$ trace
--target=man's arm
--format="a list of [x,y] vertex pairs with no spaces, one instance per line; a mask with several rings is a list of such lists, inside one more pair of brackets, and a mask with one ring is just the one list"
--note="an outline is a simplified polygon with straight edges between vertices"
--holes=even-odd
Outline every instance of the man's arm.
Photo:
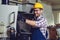
[[36,26],[36,22],[32,20],[26,19],[26,23],[32,26]]
[[43,27],[47,26],[47,21],[45,19],[45,22],[43,18],[43,20],[35,21],[27,19],[26,18],[26,23],[32,26],[33,27]]

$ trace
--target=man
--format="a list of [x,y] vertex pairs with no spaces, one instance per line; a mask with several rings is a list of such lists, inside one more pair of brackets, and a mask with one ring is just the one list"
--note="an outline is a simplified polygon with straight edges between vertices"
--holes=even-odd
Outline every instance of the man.
[[43,5],[41,3],[37,2],[38,3],[35,3],[33,7],[35,16],[36,17],[35,20],[32,20],[26,19],[22,17],[21,21],[25,22],[33,27],[32,38],[32,40],[47,40],[46,37],[47,24],[47,22],[45,18],[44,18],[42,14],[43,12]]

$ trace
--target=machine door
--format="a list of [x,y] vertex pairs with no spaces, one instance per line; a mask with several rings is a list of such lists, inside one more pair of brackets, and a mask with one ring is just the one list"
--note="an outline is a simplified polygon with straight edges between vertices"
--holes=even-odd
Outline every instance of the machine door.
[[[0,31],[1,29],[0,33],[2,33],[2,36],[0,37],[6,37],[4,38],[8,37],[6,31],[7,33],[7,27],[9,24],[12,28],[13,26],[16,30],[16,22],[18,9],[18,6],[5,5],[0,5]],[[11,23],[12,25],[10,25]],[[12,24],[12,23],[13,23],[14,24]]]

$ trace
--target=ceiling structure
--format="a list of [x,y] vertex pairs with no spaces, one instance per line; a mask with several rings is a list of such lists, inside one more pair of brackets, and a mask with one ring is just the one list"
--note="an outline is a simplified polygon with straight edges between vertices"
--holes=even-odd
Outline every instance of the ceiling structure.
[[51,3],[53,10],[60,10],[60,0],[40,0],[43,1]]
[[40,0],[43,1],[49,2],[53,5],[60,5],[60,0]]

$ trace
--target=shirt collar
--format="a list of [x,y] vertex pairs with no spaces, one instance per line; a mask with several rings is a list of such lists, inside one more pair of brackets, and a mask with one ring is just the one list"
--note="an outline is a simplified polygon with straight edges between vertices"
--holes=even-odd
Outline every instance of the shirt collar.
[[44,17],[41,15],[38,17],[37,18],[38,21],[40,19]]

